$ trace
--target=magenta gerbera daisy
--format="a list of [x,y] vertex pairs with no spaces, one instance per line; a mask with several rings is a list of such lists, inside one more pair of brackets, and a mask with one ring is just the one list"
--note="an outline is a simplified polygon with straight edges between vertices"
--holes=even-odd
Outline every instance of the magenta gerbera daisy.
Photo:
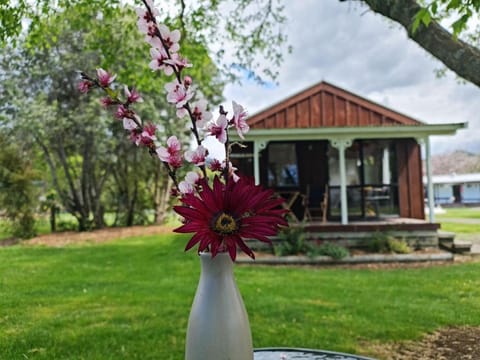
[[202,179],[199,184],[199,190],[196,194],[192,193],[185,194],[181,200],[183,205],[174,207],[175,211],[184,218],[184,224],[173,231],[181,233],[195,233],[186,246],[186,251],[198,244],[198,252],[209,250],[214,258],[218,252],[228,252],[233,261],[236,257],[237,246],[249,256],[254,258],[254,253],[245,243],[244,239],[255,239],[265,242],[270,242],[269,236],[275,236],[280,226],[288,226],[287,222],[284,217],[287,211],[280,206],[284,200],[275,196],[273,191],[254,184],[251,179],[241,178],[238,182],[230,181],[226,185],[221,182],[218,177],[215,177],[211,188],[206,180]]

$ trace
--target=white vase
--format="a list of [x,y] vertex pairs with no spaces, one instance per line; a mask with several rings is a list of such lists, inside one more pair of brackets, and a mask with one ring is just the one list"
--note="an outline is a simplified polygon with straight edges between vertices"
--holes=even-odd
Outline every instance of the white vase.
[[187,332],[185,360],[253,360],[253,348],[248,316],[233,274],[233,263],[227,253],[221,253],[212,258],[210,253],[201,253],[200,257],[201,265],[201,275],[190,314]]

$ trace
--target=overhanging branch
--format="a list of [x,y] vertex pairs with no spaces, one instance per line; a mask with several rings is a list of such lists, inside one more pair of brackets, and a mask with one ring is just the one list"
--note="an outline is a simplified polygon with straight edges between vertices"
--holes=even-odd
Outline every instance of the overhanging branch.
[[480,49],[469,44],[461,40],[457,39],[437,22],[432,20],[428,27],[421,24],[414,34],[411,30],[415,16],[421,8],[419,4],[414,0],[363,0],[373,11],[382,15],[400,24],[406,29],[408,36],[459,76],[480,87]]

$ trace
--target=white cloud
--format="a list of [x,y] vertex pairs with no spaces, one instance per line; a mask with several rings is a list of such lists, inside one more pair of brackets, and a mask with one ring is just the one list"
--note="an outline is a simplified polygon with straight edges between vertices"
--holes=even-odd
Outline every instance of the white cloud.
[[285,54],[285,61],[280,70],[279,86],[270,89],[248,82],[242,86],[236,84],[225,88],[225,98],[234,99],[248,108],[251,113],[271,105],[323,80],[330,82],[336,85],[385,105],[399,112],[412,116],[428,123],[469,122],[468,131],[461,131],[454,137],[433,138],[433,153],[449,151],[456,149],[466,149],[480,152],[480,89],[472,85],[459,84],[452,73],[440,80],[435,77],[434,70],[442,67],[441,63],[408,38],[404,30],[397,25],[372,12],[366,7],[336,0],[303,0],[286,2],[286,13],[290,19],[287,28],[290,41],[294,48],[293,54]]

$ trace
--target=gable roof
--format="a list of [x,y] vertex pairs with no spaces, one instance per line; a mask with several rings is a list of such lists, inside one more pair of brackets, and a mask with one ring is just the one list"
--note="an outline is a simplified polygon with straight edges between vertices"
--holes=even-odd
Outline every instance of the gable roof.
[[248,123],[252,129],[282,129],[332,127],[355,127],[401,125],[424,125],[420,121],[402,114],[326,82],[323,81],[257,113],[249,118]]

